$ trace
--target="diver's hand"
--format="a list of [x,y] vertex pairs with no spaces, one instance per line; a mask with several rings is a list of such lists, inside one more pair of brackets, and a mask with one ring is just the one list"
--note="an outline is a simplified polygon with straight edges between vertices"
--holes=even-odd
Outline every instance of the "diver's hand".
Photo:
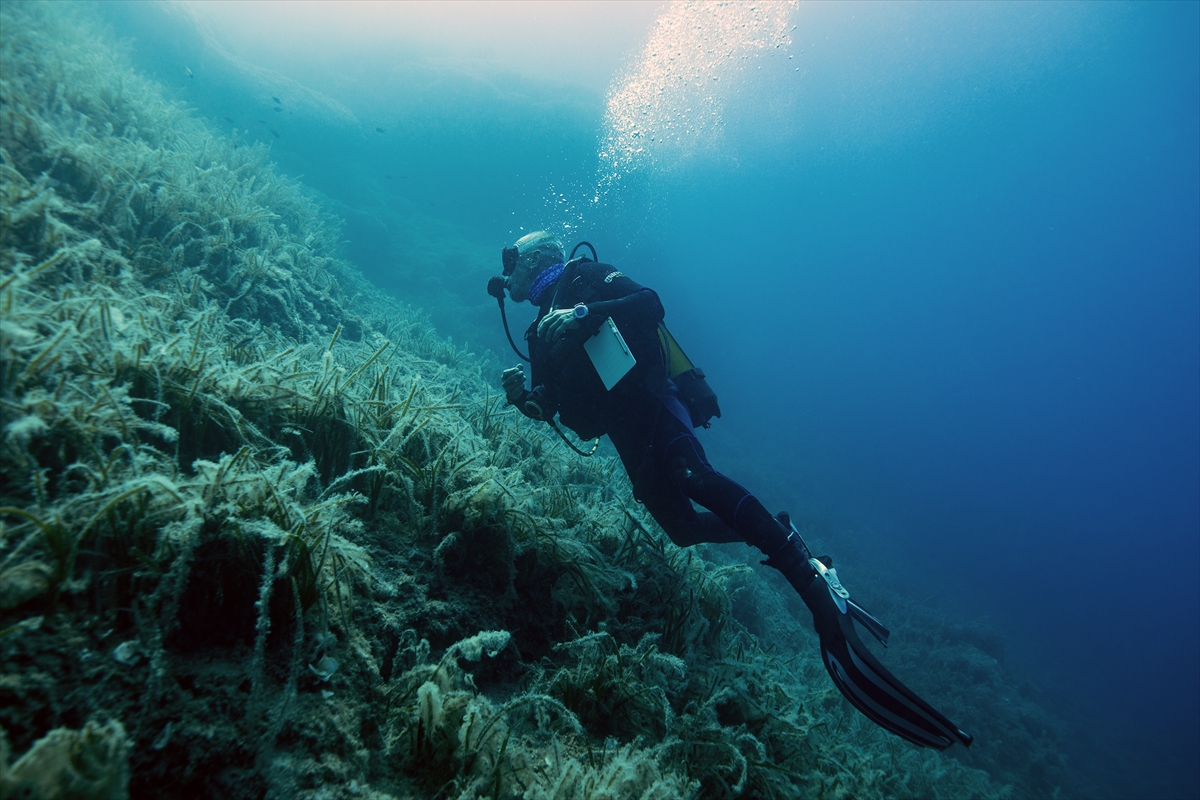
[[547,343],[554,343],[567,332],[579,328],[580,320],[575,314],[574,309],[563,309],[548,313],[538,325],[537,335]]
[[502,374],[502,383],[508,403],[515,405],[522,397],[525,391],[525,377],[522,366],[518,366],[505,370]]

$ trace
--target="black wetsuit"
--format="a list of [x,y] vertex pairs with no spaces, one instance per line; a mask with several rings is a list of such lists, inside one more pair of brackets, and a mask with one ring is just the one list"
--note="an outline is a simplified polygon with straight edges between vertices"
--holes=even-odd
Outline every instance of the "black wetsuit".
[[[634,494],[677,545],[686,546],[704,542],[746,542],[773,556],[784,546],[787,532],[749,491],[712,469],[694,432],[691,419],[668,379],[657,329],[665,314],[656,292],[634,282],[612,266],[587,260],[567,267],[559,281],[543,293],[538,317],[525,334],[530,350],[532,389],[515,404],[532,419],[551,419],[556,411],[562,423],[586,439],[608,434],[633,482]],[[614,321],[638,363],[610,390],[606,390],[582,345],[609,317]],[[589,311],[579,328],[564,335],[553,346],[536,337],[537,326],[550,310],[571,308],[578,303],[586,304]],[[697,513],[692,500],[710,511]]]

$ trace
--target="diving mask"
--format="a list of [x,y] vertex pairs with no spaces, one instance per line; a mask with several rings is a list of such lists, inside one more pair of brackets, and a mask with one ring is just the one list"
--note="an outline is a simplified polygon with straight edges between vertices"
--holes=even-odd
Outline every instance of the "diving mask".
[[510,277],[514,272],[518,264],[519,256],[519,252],[517,246],[507,247],[502,249],[502,264],[503,268],[502,273],[505,277]]

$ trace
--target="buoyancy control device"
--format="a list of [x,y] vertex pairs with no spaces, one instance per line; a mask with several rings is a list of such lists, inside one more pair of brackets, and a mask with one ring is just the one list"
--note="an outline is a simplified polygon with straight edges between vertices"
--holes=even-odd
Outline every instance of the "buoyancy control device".
[[694,427],[710,428],[712,417],[720,418],[721,414],[716,395],[708,385],[703,371],[694,365],[664,324],[659,322],[658,336],[662,350],[668,378],[675,384],[681,401],[687,409],[692,419]]

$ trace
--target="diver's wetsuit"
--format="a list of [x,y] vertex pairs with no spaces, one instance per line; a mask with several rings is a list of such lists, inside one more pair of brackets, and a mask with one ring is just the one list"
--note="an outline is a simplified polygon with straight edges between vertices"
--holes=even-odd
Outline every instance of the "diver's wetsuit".
[[[686,546],[704,542],[747,542],[770,556],[782,550],[788,533],[749,491],[712,469],[692,429],[692,421],[667,375],[656,327],[665,315],[657,294],[624,276],[612,266],[586,260],[567,267],[557,284],[544,292],[537,319],[524,334],[530,349],[532,387],[515,405],[533,419],[551,419],[556,411],[562,423],[585,439],[608,433],[633,483],[634,493],[677,546]],[[581,343],[611,317],[637,360],[636,365],[610,390],[606,390]],[[589,312],[579,328],[564,335],[557,344],[548,344],[536,336],[537,326],[549,311],[573,307],[577,302],[587,304]],[[710,511],[697,513],[691,500]]]

